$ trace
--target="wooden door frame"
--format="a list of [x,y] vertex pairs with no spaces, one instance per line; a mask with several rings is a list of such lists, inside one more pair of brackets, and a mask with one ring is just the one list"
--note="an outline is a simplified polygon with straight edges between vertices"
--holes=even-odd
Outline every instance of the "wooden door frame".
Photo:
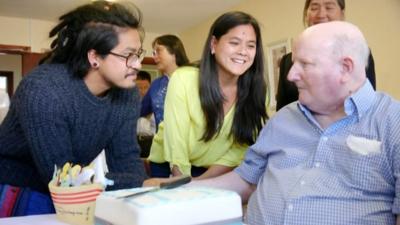
[[0,44],[0,53],[12,54],[16,54],[21,55],[28,52],[31,52],[31,47],[27,46],[12,45],[8,45]]

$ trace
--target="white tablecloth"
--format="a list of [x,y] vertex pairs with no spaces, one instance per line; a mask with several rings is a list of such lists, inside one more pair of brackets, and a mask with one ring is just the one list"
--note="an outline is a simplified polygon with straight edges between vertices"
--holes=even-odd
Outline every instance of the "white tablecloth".
[[46,214],[44,215],[36,215],[30,216],[14,217],[4,218],[0,219],[0,225],[69,225],[60,221],[56,219],[56,215],[54,214]]
[[[55,214],[43,214],[45,215],[40,215],[24,216],[18,217],[0,218],[0,225],[71,225],[57,220],[57,219]],[[110,224],[104,221],[100,221],[100,220],[96,218],[95,225],[110,225]]]
[[[44,214],[46,215],[42,215],[26,216],[18,217],[0,218],[0,225],[71,225],[57,220],[57,219],[55,214]],[[110,224],[103,221],[98,221],[98,219],[96,219],[95,225],[110,225]],[[245,225],[247,224],[242,224]]]

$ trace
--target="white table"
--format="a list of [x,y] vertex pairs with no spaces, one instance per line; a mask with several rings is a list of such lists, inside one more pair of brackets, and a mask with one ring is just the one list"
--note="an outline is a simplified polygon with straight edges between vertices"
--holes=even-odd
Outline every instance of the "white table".
[[1,218],[0,221],[0,225],[69,225],[56,219],[56,215],[54,214],[45,214],[43,215],[39,215],[25,216],[17,217]]
[[[0,218],[0,225],[71,225],[57,220],[57,219],[55,214],[43,214],[45,215],[40,215],[24,216],[18,217]],[[105,225],[108,223],[97,221],[97,219],[95,225]]]

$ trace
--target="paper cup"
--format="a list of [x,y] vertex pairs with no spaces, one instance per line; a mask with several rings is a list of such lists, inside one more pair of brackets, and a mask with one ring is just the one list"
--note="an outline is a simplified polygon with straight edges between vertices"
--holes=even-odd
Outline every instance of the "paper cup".
[[103,186],[100,184],[95,184],[85,185],[73,187],[65,187],[55,186],[53,182],[49,182],[49,187],[51,195],[56,212],[56,217],[60,220],[71,224],[80,225],[94,225],[94,216],[96,201],[97,196],[103,191]]

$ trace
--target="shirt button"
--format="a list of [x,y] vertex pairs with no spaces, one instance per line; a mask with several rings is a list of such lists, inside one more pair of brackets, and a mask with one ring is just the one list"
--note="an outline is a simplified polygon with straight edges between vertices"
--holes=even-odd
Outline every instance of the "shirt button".
[[289,204],[287,208],[289,212],[290,211],[293,211],[293,205],[291,204]]
[[328,139],[328,137],[324,136],[322,138],[323,141],[327,141]]
[[320,163],[318,161],[316,164],[315,162],[315,167],[318,168],[320,167]]
[[301,182],[300,180],[300,185],[303,185],[301,186],[305,185],[306,182],[303,180]]

